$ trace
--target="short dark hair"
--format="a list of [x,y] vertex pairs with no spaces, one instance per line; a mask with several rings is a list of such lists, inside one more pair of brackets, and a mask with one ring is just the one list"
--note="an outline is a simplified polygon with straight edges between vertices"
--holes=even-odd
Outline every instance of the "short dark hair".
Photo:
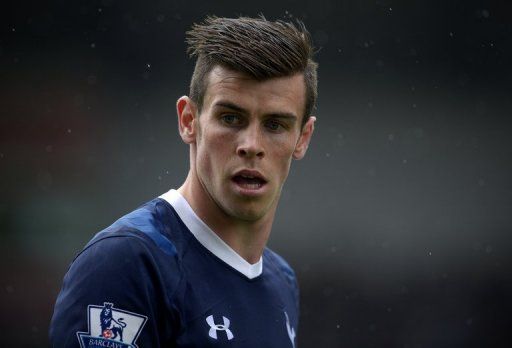
[[315,106],[317,97],[317,63],[313,61],[313,48],[311,38],[303,23],[298,20],[296,24],[279,20],[275,21],[266,20],[263,16],[256,18],[243,17],[235,18],[221,18],[209,15],[202,24],[194,24],[191,30],[187,32],[188,53],[197,59],[190,86],[190,98],[202,109],[204,98],[208,84],[208,75],[216,65],[220,65],[230,69],[244,73],[258,80],[264,80],[276,77],[290,76],[299,73],[303,73],[306,88],[304,116],[302,120],[302,126],[306,122]]

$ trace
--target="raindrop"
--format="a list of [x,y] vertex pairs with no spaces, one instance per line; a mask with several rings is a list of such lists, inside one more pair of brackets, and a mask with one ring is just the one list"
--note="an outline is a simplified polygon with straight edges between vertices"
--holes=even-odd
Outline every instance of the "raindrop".
[[96,46],[96,44],[95,43],[91,43],[90,46],[91,48],[95,48]]

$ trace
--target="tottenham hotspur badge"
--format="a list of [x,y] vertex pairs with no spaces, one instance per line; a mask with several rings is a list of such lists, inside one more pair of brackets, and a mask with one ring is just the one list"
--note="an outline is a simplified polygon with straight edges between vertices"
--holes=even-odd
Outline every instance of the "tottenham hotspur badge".
[[142,329],[148,318],[146,316],[115,308],[112,303],[105,302],[103,306],[93,305],[88,305],[88,332],[76,332],[81,348],[111,347],[114,348],[135,348],[139,347],[135,343]]

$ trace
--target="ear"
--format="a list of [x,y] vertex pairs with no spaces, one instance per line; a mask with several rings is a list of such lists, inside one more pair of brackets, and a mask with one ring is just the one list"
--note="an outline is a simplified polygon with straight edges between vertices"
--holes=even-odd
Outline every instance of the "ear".
[[180,135],[182,139],[186,144],[190,144],[195,142],[196,138],[197,130],[197,109],[194,103],[190,98],[186,96],[181,96],[178,100],[176,105],[177,109],[179,128]]
[[293,154],[293,158],[297,160],[302,159],[305,155],[309,145],[312,135],[314,131],[314,124],[317,118],[311,115],[308,120],[304,125],[301,130],[301,134],[295,147]]

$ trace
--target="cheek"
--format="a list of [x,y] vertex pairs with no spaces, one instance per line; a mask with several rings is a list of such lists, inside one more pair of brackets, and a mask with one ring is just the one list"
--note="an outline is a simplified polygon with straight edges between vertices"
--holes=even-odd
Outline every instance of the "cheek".
[[295,149],[296,144],[297,142],[298,136],[294,134],[288,134],[287,136],[283,136],[283,137],[279,139],[278,138],[279,142],[280,155],[284,157],[291,157]]
[[231,144],[234,144],[233,136],[228,133],[230,132],[222,132],[211,130],[202,133],[201,137],[197,145],[197,165],[210,174],[217,174],[215,168],[223,167],[230,157],[230,153],[233,152]]
[[295,142],[287,138],[272,144],[272,150],[270,156],[275,162],[276,169],[279,168],[279,170],[286,178],[291,163],[292,157],[295,147]]

